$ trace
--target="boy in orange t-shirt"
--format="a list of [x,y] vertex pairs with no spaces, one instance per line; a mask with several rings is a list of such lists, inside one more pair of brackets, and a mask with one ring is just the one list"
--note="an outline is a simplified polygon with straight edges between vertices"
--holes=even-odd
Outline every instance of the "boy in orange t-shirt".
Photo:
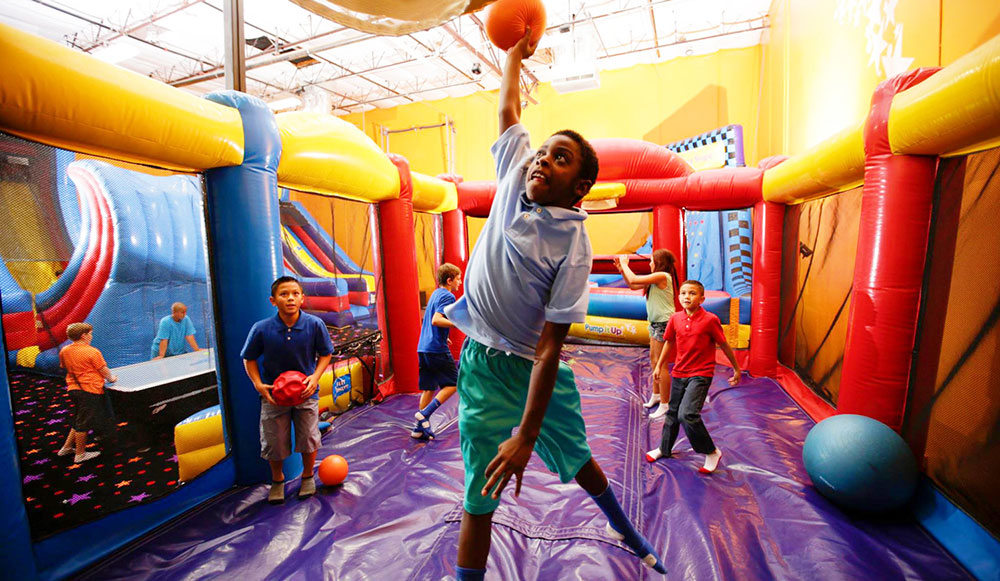
[[86,323],[72,323],[67,328],[67,335],[74,342],[63,348],[59,353],[60,365],[67,370],[66,380],[70,396],[75,405],[75,413],[72,426],[65,442],[58,452],[59,457],[75,453],[75,462],[79,463],[100,456],[98,451],[86,452],[87,432],[92,429],[109,431],[112,421],[110,410],[105,400],[104,387],[105,380],[114,384],[118,378],[112,375],[100,351],[90,345],[93,337],[93,327]]

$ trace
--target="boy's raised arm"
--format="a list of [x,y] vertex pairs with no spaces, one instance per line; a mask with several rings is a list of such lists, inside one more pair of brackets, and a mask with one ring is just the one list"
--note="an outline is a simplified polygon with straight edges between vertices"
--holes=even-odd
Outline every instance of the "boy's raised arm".
[[501,135],[510,127],[518,123],[520,118],[521,108],[520,89],[519,85],[522,60],[531,56],[537,47],[537,42],[531,43],[530,38],[530,26],[526,31],[525,36],[513,47],[508,51],[504,67],[499,98],[499,131]]

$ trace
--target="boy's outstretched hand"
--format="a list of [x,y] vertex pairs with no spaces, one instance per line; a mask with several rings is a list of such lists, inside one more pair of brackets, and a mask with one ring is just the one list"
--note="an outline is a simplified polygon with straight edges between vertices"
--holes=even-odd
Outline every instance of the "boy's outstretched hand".
[[533,450],[534,442],[522,437],[519,433],[499,444],[497,454],[487,467],[485,474],[487,481],[481,492],[481,496],[489,496],[492,489],[492,499],[498,499],[502,491],[508,483],[512,476],[516,476],[515,496],[519,496],[524,471]]
[[531,57],[535,51],[538,45],[538,41],[534,41],[530,40],[531,32],[530,26],[526,28],[525,36],[520,39],[516,45],[509,50],[509,54],[520,56],[521,60],[523,60]]

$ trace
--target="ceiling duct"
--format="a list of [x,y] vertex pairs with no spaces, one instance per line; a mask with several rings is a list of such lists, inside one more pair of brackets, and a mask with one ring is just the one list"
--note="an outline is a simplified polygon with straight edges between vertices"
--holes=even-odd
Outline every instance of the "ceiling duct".
[[567,93],[598,88],[600,84],[597,59],[596,29],[591,19],[586,22],[561,28],[553,38],[552,49],[553,57],[551,82],[553,89],[560,93]]

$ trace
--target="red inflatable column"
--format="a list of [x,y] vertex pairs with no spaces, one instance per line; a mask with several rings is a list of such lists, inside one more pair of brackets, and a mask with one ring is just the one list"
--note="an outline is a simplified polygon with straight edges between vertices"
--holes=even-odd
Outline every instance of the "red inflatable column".
[[866,415],[884,423],[898,431],[902,425],[916,332],[931,218],[936,157],[893,155],[888,139],[888,116],[893,96],[931,76],[938,69],[917,69],[883,82],[875,91],[864,132],[866,160],[858,242],[841,383],[837,405],[838,412]]
[[748,370],[752,375],[774,377],[776,373],[778,342],[778,329],[780,317],[780,289],[782,258],[782,236],[784,213],[785,209],[783,205],[769,202],[759,202],[754,206],[753,215],[754,224],[752,298],[752,324]]
[[417,349],[420,329],[419,302],[412,194],[412,183],[408,162],[401,156],[389,154],[391,161],[396,165],[400,176],[400,195],[398,199],[378,203],[378,210],[380,221],[380,244],[382,252],[382,267],[386,317],[383,323],[388,335],[394,375],[394,380],[383,395],[418,391],[418,368]]
[[677,259],[676,267],[679,278],[678,284],[686,280],[685,257],[685,248],[683,217],[679,208],[672,205],[663,204],[653,207],[652,226],[652,240],[654,249],[665,248],[671,251]]
[[[442,213],[442,225],[444,241],[444,247],[443,251],[444,261],[456,265],[462,272],[464,282],[468,258],[468,242],[466,220],[465,213],[457,209]],[[453,328],[450,333],[452,355],[458,360],[465,336],[459,329]],[[457,299],[464,293],[464,284],[455,293]]]

